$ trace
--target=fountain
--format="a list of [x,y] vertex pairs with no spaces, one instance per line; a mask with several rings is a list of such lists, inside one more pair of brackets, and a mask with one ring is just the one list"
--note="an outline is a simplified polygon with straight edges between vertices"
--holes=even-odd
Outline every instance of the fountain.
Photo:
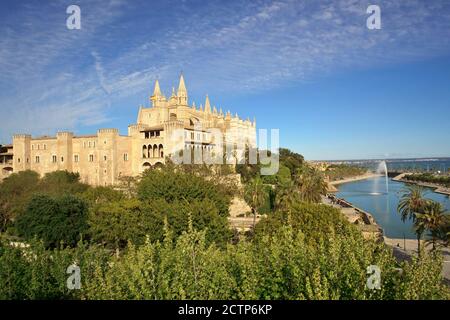
[[386,194],[390,193],[389,192],[388,172],[387,165],[386,161],[381,161],[378,166],[378,167],[376,171],[377,174],[381,174],[384,173],[385,177]]

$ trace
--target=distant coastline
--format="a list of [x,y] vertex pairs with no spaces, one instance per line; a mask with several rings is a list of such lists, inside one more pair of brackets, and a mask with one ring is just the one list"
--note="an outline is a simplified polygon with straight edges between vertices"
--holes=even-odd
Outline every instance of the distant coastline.
[[358,181],[380,176],[384,176],[381,174],[368,172],[368,173],[361,175],[356,176],[343,179],[334,181],[330,181],[329,184],[330,185],[334,186],[342,184],[347,183]]

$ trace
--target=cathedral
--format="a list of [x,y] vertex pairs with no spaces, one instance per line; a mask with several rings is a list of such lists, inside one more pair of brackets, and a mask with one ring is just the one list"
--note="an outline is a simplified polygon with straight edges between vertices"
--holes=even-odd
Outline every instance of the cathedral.
[[32,170],[42,175],[55,170],[65,170],[79,173],[81,181],[93,185],[112,185],[117,183],[121,177],[138,175],[147,169],[164,164],[167,158],[176,154],[183,158],[187,153],[214,154],[234,154],[237,162],[236,152],[242,152],[244,147],[256,148],[256,121],[244,120],[231,115],[230,111],[225,112],[212,106],[207,95],[204,105],[189,104],[188,93],[183,76],[181,74],[177,92],[174,88],[170,97],[166,97],[162,92],[158,81],[155,82],[153,94],[150,98],[150,108],[139,107],[136,124],[128,125],[128,135],[120,135],[118,129],[100,129],[94,135],[75,135],[71,132],[59,132],[54,136],[33,137],[28,134],[14,134],[12,145],[2,147],[5,155],[1,157],[2,153],[0,149],[0,178],[19,171]]

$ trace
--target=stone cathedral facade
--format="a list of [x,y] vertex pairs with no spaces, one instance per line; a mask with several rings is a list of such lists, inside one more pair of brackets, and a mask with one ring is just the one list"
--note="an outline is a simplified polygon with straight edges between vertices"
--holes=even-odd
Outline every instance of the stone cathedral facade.
[[[95,135],[75,135],[71,132],[58,132],[55,136],[33,137],[28,134],[17,134],[13,136],[13,143],[7,151],[11,156],[8,160],[8,166],[3,168],[0,178],[14,172],[33,170],[42,175],[51,171],[62,170],[79,173],[82,182],[94,185],[109,185],[116,184],[121,176],[137,176],[145,170],[165,163],[166,157],[181,150],[188,151],[213,153],[226,146],[233,148],[244,145],[252,148],[256,148],[256,121],[242,120],[237,115],[233,116],[229,111],[224,114],[222,110],[212,106],[207,95],[204,105],[197,107],[193,104],[189,104],[188,93],[183,76],[181,74],[177,92],[174,88],[170,97],[164,96],[156,80],[153,94],[150,98],[151,108],[139,107],[136,124],[129,125],[127,135],[120,135],[118,129],[99,129]],[[219,132],[223,135],[219,138],[212,132]]]

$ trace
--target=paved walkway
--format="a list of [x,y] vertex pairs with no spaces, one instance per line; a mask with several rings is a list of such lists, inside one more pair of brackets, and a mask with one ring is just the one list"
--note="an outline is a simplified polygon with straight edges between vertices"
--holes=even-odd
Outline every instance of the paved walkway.
[[[417,240],[411,239],[393,239],[385,237],[384,236],[384,240],[387,245],[393,248],[394,255],[399,261],[410,260],[412,255],[417,255]],[[442,252],[444,260],[442,274],[445,279],[445,282],[450,285],[450,248],[443,248]],[[431,246],[426,246],[426,250],[431,250]],[[421,245],[424,247],[425,243],[422,239]]]

